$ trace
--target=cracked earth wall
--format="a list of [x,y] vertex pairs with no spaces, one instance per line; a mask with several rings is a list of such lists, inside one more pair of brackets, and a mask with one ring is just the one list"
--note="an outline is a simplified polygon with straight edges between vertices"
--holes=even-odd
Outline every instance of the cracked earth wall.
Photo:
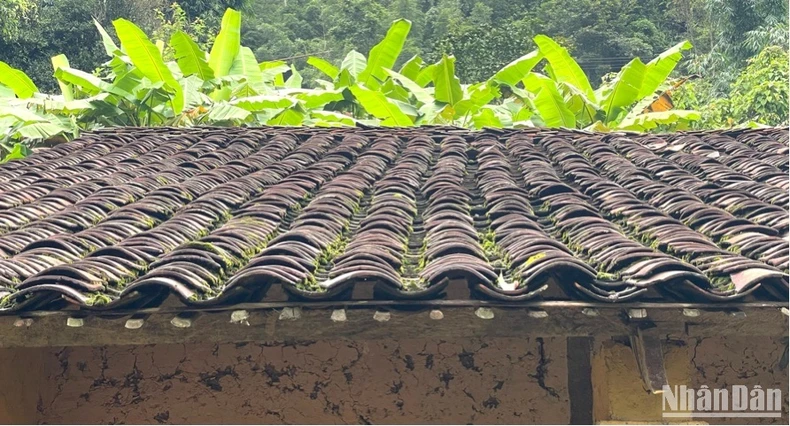
[[[685,385],[690,388],[699,389],[706,384],[710,389],[728,388],[733,385],[760,386],[764,389],[777,388],[782,390],[782,418],[674,418],[672,423],[745,424],[788,424],[788,380],[787,337],[727,337],[696,339],[668,340],[664,342],[664,364],[669,385]],[[650,394],[643,386],[637,367],[635,357],[625,342],[609,339],[600,342],[593,357],[594,415],[596,419],[618,422],[649,422],[668,423],[666,419],[662,419],[662,396]]]
[[369,341],[319,341],[285,345],[277,344],[165,345],[0,350],[0,368],[6,377],[20,384],[25,395],[17,394],[17,386],[0,386],[0,421],[51,423],[443,423],[567,423],[569,419],[565,339],[539,338],[448,341],[427,340]]
[[[424,339],[361,341],[322,341],[285,344],[264,343],[207,345],[203,344],[56,348],[0,349],[0,423],[492,423],[567,423],[570,418],[565,338],[526,339],[491,338],[444,341]],[[665,363],[669,383],[698,388],[705,383],[712,388],[741,384],[783,388],[783,417],[778,419],[676,419],[675,423],[689,422],[728,423],[788,423],[787,338],[729,337],[664,341]],[[642,384],[633,354],[624,339],[597,338],[592,362],[593,412],[596,422],[661,422],[661,397],[647,393]]]

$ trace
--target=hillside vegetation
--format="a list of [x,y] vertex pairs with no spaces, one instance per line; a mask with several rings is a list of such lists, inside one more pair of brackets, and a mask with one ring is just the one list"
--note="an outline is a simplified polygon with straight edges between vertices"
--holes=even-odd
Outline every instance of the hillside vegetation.
[[606,131],[611,129],[656,130],[745,125],[777,125],[787,123],[787,3],[782,1],[676,0],[617,1],[595,0],[504,1],[500,0],[237,0],[167,3],[162,0],[58,0],[9,0],[0,5],[0,129],[6,129],[0,137],[5,151],[24,156],[26,146],[13,143],[74,136],[81,130],[110,125],[272,124],[277,125],[397,125],[449,124],[468,127],[557,126]]

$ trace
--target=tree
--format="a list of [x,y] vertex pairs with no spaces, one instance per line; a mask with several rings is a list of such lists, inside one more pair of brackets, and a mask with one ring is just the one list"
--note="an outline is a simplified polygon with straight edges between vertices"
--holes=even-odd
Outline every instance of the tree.
[[476,2],[470,14],[469,19],[471,24],[476,25],[491,25],[492,19],[493,9],[481,2]]
[[94,3],[82,0],[61,0],[56,2],[39,4],[36,8],[36,20],[25,21],[25,31],[19,31],[15,38],[0,40],[0,60],[25,70],[41,90],[54,91],[57,86],[52,78],[52,66],[48,58],[61,53],[66,54],[74,67],[91,70],[102,61],[103,55],[99,37],[90,15],[95,12]]
[[[187,34],[204,50],[208,49],[213,38],[216,28],[209,28],[203,18],[197,17],[190,21],[185,11],[179,4],[174,2],[165,10],[159,9],[155,10],[157,21],[155,28],[152,32],[152,39],[164,41],[170,40],[174,33],[181,31]],[[172,53],[170,49],[166,49],[165,54],[166,59],[172,59]]]
[[[698,35],[693,30],[691,41],[702,47],[691,59],[686,67],[688,71],[702,75],[710,81],[710,93],[702,95],[710,100],[723,95],[745,65],[746,60],[772,44],[788,49],[788,3],[784,0],[755,0],[751,1],[729,0],[694,0],[690,8],[689,18],[694,20],[686,23],[689,28],[704,28]],[[698,43],[693,36],[701,39]]]
[[645,59],[655,56],[667,46],[672,45],[684,39],[684,33],[677,29],[681,26],[671,15],[667,14],[665,0],[546,0],[538,6],[535,20],[537,31],[551,36],[561,41],[568,46],[590,79],[597,81],[604,75],[617,70],[635,56]]
[[762,124],[779,125],[788,125],[788,102],[789,98],[788,77],[788,65],[790,58],[787,51],[778,46],[769,46],[752,59],[748,60],[749,64],[732,85],[730,96],[732,106],[731,110],[735,121],[740,123],[752,120]]
[[426,14],[423,46],[429,46],[434,45],[439,42],[442,38],[452,30],[460,27],[463,23],[464,15],[461,13],[459,0],[439,0],[436,5],[430,8]]
[[334,25],[326,32],[332,42],[332,49],[340,48],[344,51],[354,48],[361,51],[367,51],[378,41],[389,25],[387,10],[379,3],[366,0],[339,0],[335,7],[324,9],[323,19],[327,19]]
[[[249,71],[253,62],[283,60],[288,64],[284,77],[294,76],[286,88],[290,90],[305,88],[321,90],[337,85],[339,91],[351,85],[348,73],[340,79],[331,69],[340,66],[350,49],[366,55],[392,22],[404,16],[412,22],[411,31],[396,62],[388,68],[397,72],[412,57],[406,73],[420,81],[420,88],[429,84],[438,62],[447,70],[451,67],[469,98],[486,99],[501,88],[487,80],[502,67],[532,50],[532,36],[545,33],[569,50],[594,88],[604,79],[604,88],[618,77],[616,72],[636,55],[645,61],[687,37],[695,44],[695,60],[689,65],[682,64],[677,74],[699,73],[703,78],[693,83],[696,107],[721,104],[722,108],[709,108],[711,123],[758,115],[767,122],[775,119],[777,112],[736,111],[726,95],[738,88],[744,107],[760,100],[742,84],[734,85],[749,58],[769,44],[779,44],[787,52],[787,3],[780,0],[497,0],[223,0],[219,1],[151,0],[0,0],[0,60],[28,72],[42,92],[58,93],[50,57],[64,53],[73,67],[103,76],[113,76],[103,64],[107,59],[101,40],[93,25],[93,16],[115,37],[112,20],[122,16],[138,24],[163,50],[165,62],[175,58],[169,44],[172,34],[183,33],[196,41],[198,48],[208,51],[224,8],[227,4],[245,9],[240,43],[248,48],[238,68]],[[408,90],[393,79],[383,84],[382,93],[416,121],[431,122],[441,108],[429,102],[420,104],[421,112],[410,108]],[[461,102],[457,111],[442,109],[442,120],[471,120],[477,125],[492,125],[503,111],[500,105],[473,112],[469,102]],[[327,110],[359,113],[352,96],[312,92],[304,95],[312,103],[330,99]],[[234,86],[235,96],[252,93],[246,81],[207,81],[212,96],[217,86]],[[334,64],[321,70],[306,61],[314,55]],[[558,82],[559,93],[579,104],[580,96]],[[520,85],[502,88],[504,98],[526,88]],[[225,115],[214,112],[214,117],[240,116],[239,111],[225,107]],[[277,81],[266,81],[276,90],[286,85],[279,73]],[[306,111],[291,111],[283,117],[294,121]],[[512,116],[513,122],[526,122],[526,112]],[[268,62],[260,66],[282,71],[279,63]],[[621,118],[595,118],[607,125]],[[535,71],[550,76],[551,72],[539,65]],[[193,80],[184,90],[195,95]],[[255,112],[257,120],[272,119]],[[352,65],[365,61],[352,56]],[[510,104],[506,107],[518,112],[518,105]],[[315,120],[331,120],[329,114]],[[379,81],[364,80],[376,87]],[[263,71],[271,79],[274,71]]]
[[185,12],[188,19],[192,20],[199,18],[206,22],[206,24],[212,27],[218,27],[220,19],[227,8],[245,11],[250,5],[250,0],[183,0],[178,2]]
[[12,39],[16,37],[20,28],[20,24],[30,19],[35,12],[36,8],[36,3],[32,0],[5,0],[0,3],[0,36],[4,39]]
[[518,21],[506,27],[485,25],[475,26],[462,26],[452,29],[437,45],[435,51],[426,57],[430,60],[436,60],[443,54],[453,54],[457,59],[457,67],[459,76],[463,82],[469,82],[485,80],[506,64],[524,54],[532,47],[531,37],[535,34],[529,23],[525,21]]
[[692,83],[682,88],[675,96],[675,104],[682,108],[692,108],[701,110],[703,119],[698,126],[705,128],[715,128],[739,126],[754,123],[777,126],[788,124],[788,105],[790,97],[788,66],[790,59],[787,50],[778,46],[770,46],[748,61],[748,65],[738,76],[728,89],[729,96],[711,100],[706,96],[710,91],[710,82],[703,80]]

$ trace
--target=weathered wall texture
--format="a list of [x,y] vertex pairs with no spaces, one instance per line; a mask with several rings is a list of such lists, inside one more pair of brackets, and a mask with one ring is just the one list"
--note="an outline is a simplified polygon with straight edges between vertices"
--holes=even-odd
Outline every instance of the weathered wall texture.
[[638,372],[634,355],[626,344],[615,340],[601,341],[593,358],[593,375],[595,410],[595,418],[601,420],[644,422],[659,422],[673,420],[677,423],[693,421],[714,424],[788,424],[788,374],[786,352],[787,338],[751,337],[721,337],[704,339],[670,340],[664,343],[664,360],[669,384],[699,389],[703,384],[711,388],[727,388],[733,385],[760,386],[764,389],[771,388],[782,388],[783,404],[783,418],[750,419],[746,418],[662,419],[662,396],[651,394],[645,391]]
[[[570,416],[566,339],[496,339],[439,341],[428,339],[360,341],[321,341],[290,344],[171,345],[21,349],[0,349],[0,422],[27,423],[495,423],[568,423]],[[665,341],[665,364],[670,384],[719,387],[741,384],[784,388],[783,419],[673,419],[672,423],[787,423],[786,338],[739,338],[730,337]],[[596,342],[592,366],[594,416],[597,422],[666,422],[661,417],[661,397],[647,393],[642,384],[633,354],[623,339],[600,339]]]
[[27,365],[29,375],[42,368],[41,381],[30,408],[19,402],[4,406],[3,420],[55,423],[438,423],[567,423],[569,418],[564,339],[535,339],[443,341],[410,340],[362,342],[309,342],[290,345],[165,345],[125,347],[46,349],[34,362],[23,362],[27,355],[17,355],[16,366]]

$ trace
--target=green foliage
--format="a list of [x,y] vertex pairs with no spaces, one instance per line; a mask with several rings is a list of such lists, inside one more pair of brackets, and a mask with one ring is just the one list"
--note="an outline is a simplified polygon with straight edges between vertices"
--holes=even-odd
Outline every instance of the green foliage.
[[190,36],[182,31],[176,31],[170,39],[170,45],[175,52],[175,58],[182,73],[187,77],[193,75],[197,76],[204,81],[209,80],[214,78],[214,73],[206,60],[206,55],[192,39]]
[[542,0],[532,14],[536,33],[549,34],[569,50],[592,82],[598,81],[602,76],[616,71],[635,57],[645,58],[653,57],[670,45],[686,38],[683,26],[672,14],[683,6],[662,0]]
[[[352,49],[345,57],[341,64],[340,73],[337,78],[344,79],[345,82],[349,77],[355,79],[362,73],[367,66],[367,61],[364,55]],[[346,71],[347,76],[341,75]]]
[[464,82],[480,81],[487,78],[508,63],[525,53],[526,46],[530,45],[534,31],[529,23],[520,21],[509,25],[495,25],[490,24],[474,25],[463,25],[451,27],[448,33],[434,45],[426,46],[427,58],[432,59],[438,59],[443,54],[454,54],[457,58],[458,77]]
[[730,94],[731,110],[734,121],[738,123],[753,121],[763,124],[788,124],[788,65],[790,61],[787,51],[777,46],[773,47],[768,46],[759,55],[749,60],[749,64],[732,85]]
[[213,71],[215,76],[220,77],[228,75],[236,56],[239,52],[240,46],[241,13],[232,9],[228,9],[223,17],[220,31],[213,43],[208,63]]
[[535,106],[536,112],[544,125],[550,127],[561,127],[572,128],[576,127],[576,120],[575,116],[566,103],[563,96],[558,88],[557,82],[549,78],[539,74],[531,73],[524,83],[535,93],[533,101]]
[[0,61],[0,83],[11,89],[15,93],[17,97],[22,99],[30,97],[39,90],[29,77],[23,72],[10,66],[4,62]]
[[21,143],[15,143],[13,147],[5,157],[4,157],[0,163],[10,161],[8,160],[20,159],[24,158],[31,153],[30,149],[25,145]]
[[517,84],[522,79],[543,59],[543,55],[537,50],[536,50],[513,61],[494,74],[493,80],[513,86]]
[[788,2],[784,0],[755,0],[751,1],[733,0],[695,0],[689,4],[683,20],[690,27],[689,38],[697,46],[706,46],[703,50],[696,52],[686,66],[688,71],[704,76],[709,83],[699,95],[710,100],[725,96],[728,89],[743,69],[747,60],[768,46],[776,45],[788,50]]
[[461,86],[459,78],[455,74],[455,58],[452,56],[443,56],[434,71],[433,81],[435,88],[435,94],[436,100],[446,103],[453,106],[463,98],[463,90]]
[[310,56],[306,62],[311,65],[320,71],[333,80],[337,78],[339,72],[338,68],[331,64],[330,62],[318,57]]
[[607,121],[613,120],[618,116],[622,109],[630,106],[638,99],[643,90],[644,82],[646,75],[647,67],[639,58],[635,58],[625,66],[621,70],[611,84],[605,87],[600,94],[601,104]]
[[392,68],[401,52],[411,27],[411,21],[400,19],[394,22],[381,42],[377,44],[371,49],[366,66],[357,78],[359,82],[371,88],[377,88],[380,82],[387,78],[386,69]]
[[700,119],[700,115],[697,111],[677,110],[669,110],[671,111],[654,112],[650,112],[628,117],[621,121],[618,127],[625,130],[632,130],[645,132],[656,128],[660,126],[668,126],[677,125],[682,131],[689,121],[695,121]]
[[383,93],[366,89],[360,86],[350,86],[351,92],[359,102],[366,112],[381,120],[381,125],[388,126],[408,127],[414,124],[412,119],[407,116],[393,100],[387,98]]
[[698,127],[708,128],[713,127],[719,128],[723,127],[765,125],[788,125],[788,106],[789,93],[788,72],[788,64],[790,60],[787,50],[778,46],[769,46],[749,61],[748,65],[729,87],[729,96],[710,99],[709,95],[712,91],[711,82],[703,80],[688,83],[675,93],[674,100],[678,107],[699,109],[702,117]]
[[132,23],[124,19],[119,19],[113,22],[117,34],[121,41],[121,47],[128,55],[132,63],[141,74],[153,83],[162,83],[173,92],[173,96],[169,100],[173,109],[176,114],[180,113],[183,108],[183,92],[180,85],[173,76],[170,70],[164,62],[160,50],[152,43],[141,29]]
[[[157,40],[171,40],[175,34],[180,33],[186,36],[191,40],[195,41],[199,48],[205,50],[210,46],[210,42],[212,38],[211,30],[206,23],[201,17],[196,17],[190,21],[185,11],[179,3],[172,2],[167,9],[156,9],[157,26],[152,35],[152,39]],[[167,60],[172,59],[172,49],[165,49],[163,55]]]
[[642,114],[643,104],[652,102],[657,96],[655,90],[673,70],[682,56],[681,51],[691,47],[688,42],[681,43],[660,54],[646,65],[638,57],[629,62],[613,77],[594,90],[581,68],[562,46],[547,36],[538,35],[535,39],[540,57],[545,58],[547,62],[545,67],[546,75],[530,72],[522,80],[527,92],[522,93],[516,85],[510,85],[516,95],[534,106],[534,113],[530,121],[548,126],[575,127],[601,131],[613,129],[648,130],[664,125],[687,127],[689,121],[700,119],[697,113],[670,111],[666,114]]
[[638,97],[651,96],[670,75],[682,57],[682,52],[692,48],[691,42],[683,41],[664,52],[660,54],[654,59],[646,64],[644,78]]
[[570,55],[566,49],[547,36],[543,35],[537,35],[534,40],[538,46],[540,54],[548,61],[548,73],[555,81],[567,83],[581,90],[588,98],[594,98],[593,90],[586,75],[578,64]]
[[34,1],[30,0],[3,0],[0,4],[0,16],[4,17],[0,19],[0,38],[12,38],[16,36],[20,29],[20,24],[24,22],[25,18],[35,13],[36,5]]
[[[62,54],[51,57],[53,68],[56,72],[61,68],[69,68],[69,62],[66,56]],[[64,82],[59,80],[58,82],[64,101],[73,101],[74,97],[73,90],[68,84]]]
[[[683,73],[695,72],[714,82],[716,96],[724,93],[743,67],[746,59],[771,44],[787,45],[787,1],[777,0],[690,0],[678,1],[656,0],[277,0],[3,0],[0,4],[0,60],[25,71],[42,91],[56,91],[48,58],[63,52],[74,67],[92,72],[104,56],[97,46],[98,34],[89,30],[94,16],[114,37],[111,21],[123,17],[143,28],[153,42],[168,41],[176,31],[184,31],[205,51],[209,50],[226,7],[247,12],[241,32],[241,43],[251,48],[259,61],[285,60],[293,63],[309,86],[320,73],[305,64],[307,56],[319,56],[337,65],[349,49],[367,53],[394,19],[405,18],[413,23],[399,62],[391,69],[399,69],[403,61],[418,54],[431,64],[444,54],[456,56],[457,73],[462,83],[483,81],[506,64],[527,53],[535,34],[547,34],[567,48],[582,68],[593,86],[605,75],[616,71],[636,56],[645,61],[667,47],[687,38],[696,46],[693,61],[684,61]],[[165,45],[162,57],[168,62],[174,52]]]
[[[235,125],[244,124],[345,126],[360,123],[385,126],[450,125],[474,128],[542,125],[601,130],[618,129],[639,130],[685,128],[700,115],[693,111],[671,111],[643,114],[644,104],[652,102],[690,45],[687,41],[676,45],[647,63],[636,57],[596,89],[581,64],[559,38],[536,34],[533,46],[525,42],[519,49],[536,49],[507,60],[475,82],[464,82],[455,55],[441,54],[432,62],[410,53],[409,34],[426,36],[442,25],[456,26],[471,12],[479,24],[495,19],[497,9],[470,4],[447,0],[430,7],[437,18],[432,27],[417,28],[408,20],[396,19],[387,31],[378,27],[385,11],[364,1],[334,0],[335,9],[311,9],[309,0],[294,0],[284,17],[309,14],[340,20],[356,15],[360,22],[348,23],[342,30],[357,34],[375,30],[381,39],[364,38],[362,53],[351,48],[347,54],[310,55],[302,62],[271,61],[259,62],[255,49],[243,44],[245,29],[240,12],[229,8],[223,15],[217,37],[202,44],[195,32],[186,31],[190,16],[177,5],[171,8],[173,19],[153,32],[164,39],[152,40],[142,28],[123,18],[113,21],[114,34],[106,31],[100,22],[89,22],[98,52],[110,57],[93,72],[80,71],[67,54],[54,57],[50,66],[61,95],[43,95],[25,73],[8,67],[0,76],[0,116],[1,142],[10,153],[12,143],[24,138],[45,139],[55,136],[71,137],[83,130],[115,125]],[[407,0],[397,2],[404,13],[413,13]],[[316,35],[341,31],[337,27],[318,31]],[[447,5],[456,5],[462,8],[453,13]],[[745,98],[754,94],[743,88]],[[202,46],[212,45],[209,55]]]
[[[165,6],[165,0],[59,0],[55,1],[39,0],[2,0],[0,4],[0,28],[4,28],[6,21],[23,30],[12,31],[6,35],[0,36],[0,59],[14,67],[23,70],[42,91],[50,92],[58,89],[56,82],[52,77],[52,68],[50,58],[59,54],[65,54],[69,59],[71,66],[92,72],[105,58],[100,35],[96,30],[93,17],[112,33],[111,21],[121,16],[133,22],[149,33],[156,25],[154,10]],[[10,3],[28,4],[23,13],[7,15],[1,10]]]

